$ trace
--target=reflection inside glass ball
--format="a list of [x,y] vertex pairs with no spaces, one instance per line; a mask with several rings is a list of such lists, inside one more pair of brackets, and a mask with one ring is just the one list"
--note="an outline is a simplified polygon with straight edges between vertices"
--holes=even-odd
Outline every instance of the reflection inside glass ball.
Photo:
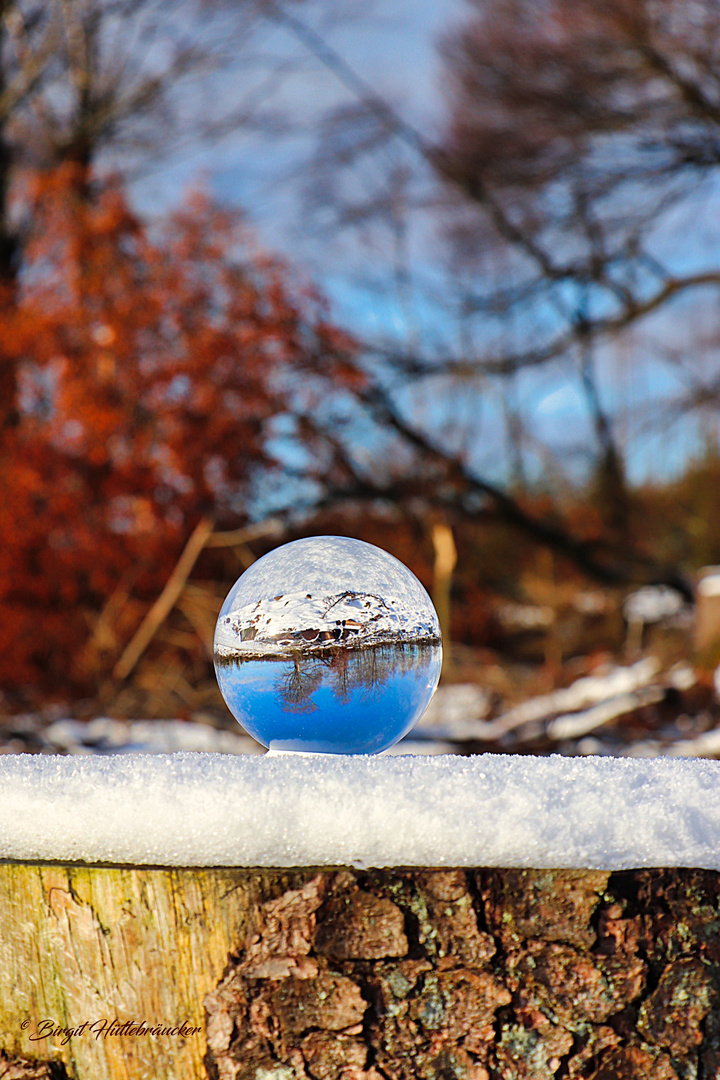
[[373,545],[343,537],[316,537],[289,543],[260,559],[237,581],[222,607],[215,632],[215,665],[220,688],[231,712],[254,738],[271,749],[343,754],[377,753],[392,746],[414,726],[427,707],[438,682],[442,661],[439,624],[429,596],[415,576],[398,560]]

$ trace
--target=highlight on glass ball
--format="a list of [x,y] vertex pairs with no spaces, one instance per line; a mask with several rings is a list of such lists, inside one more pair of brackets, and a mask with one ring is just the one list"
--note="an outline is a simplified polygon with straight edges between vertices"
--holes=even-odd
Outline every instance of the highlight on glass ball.
[[324,536],[297,540],[276,549],[255,562],[232,587],[219,613],[214,640],[214,661],[220,689],[232,714],[257,741],[272,750],[338,754],[372,754],[390,748],[411,730],[425,711],[438,683],[443,658],[438,617],[425,588],[405,565],[375,545],[347,537]]

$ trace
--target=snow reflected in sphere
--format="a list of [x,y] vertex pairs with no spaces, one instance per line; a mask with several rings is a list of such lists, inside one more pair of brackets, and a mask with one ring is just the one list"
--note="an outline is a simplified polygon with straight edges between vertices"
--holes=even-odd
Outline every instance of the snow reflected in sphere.
[[424,712],[437,686],[442,660],[439,620],[427,592],[407,567],[382,549],[355,539],[327,536],[298,540],[278,548],[254,563],[231,588],[218,617],[214,642],[215,667],[222,695],[234,716],[255,739],[270,749],[342,754],[378,753],[397,743],[415,725]]

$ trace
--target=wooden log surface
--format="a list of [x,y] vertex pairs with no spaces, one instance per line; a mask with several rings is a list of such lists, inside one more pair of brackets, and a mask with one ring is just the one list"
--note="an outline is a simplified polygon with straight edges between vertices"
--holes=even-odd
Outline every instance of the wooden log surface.
[[6,863],[0,867],[0,1075],[8,1080],[145,1080],[505,1080],[564,1077],[588,1080],[666,1080],[720,1077],[720,873],[702,870],[573,871],[523,870],[295,870],[169,869]]
[[[128,1080],[206,1077],[202,1059],[205,1049],[203,998],[214,987],[226,964],[228,952],[242,942],[261,878],[243,871],[125,868],[6,863],[0,866],[0,1027],[3,1049],[10,1055],[64,1062],[68,1075],[79,1080]],[[110,1034],[112,1020],[144,1022],[146,1027],[197,1029],[191,1036]],[[45,1035],[48,1019],[56,1028],[77,1029],[86,1021],[85,1031],[69,1039],[64,1033]]]

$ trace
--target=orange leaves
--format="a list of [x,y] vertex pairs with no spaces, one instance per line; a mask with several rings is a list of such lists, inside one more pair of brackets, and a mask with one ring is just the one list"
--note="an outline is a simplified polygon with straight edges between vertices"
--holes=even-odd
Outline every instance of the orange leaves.
[[318,299],[296,288],[284,268],[256,250],[240,222],[197,195],[169,220],[148,229],[132,212],[118,184],[90,199],[91,180],[73,166],[34,179],[26,191],[33,223],[15,297],[0,298],[0,374],[9,392],[0,421],[0,495],[12,512],[0,558],[0,622],[4,623],[0,676],[7,686],[50,671],[71,673],[88,634],[87,611],[99,611],[125,574],[140,564],[139,585],[149,600],[164,582],[195,523],[205,514],[235,525],[243,515],[259,467],[273,468],[268,443],[272,418],[289,409],[286,388],[301,385],[304,374],[317,375],[320,356],[328,389],[352,382],[351,343],[325,321]]

